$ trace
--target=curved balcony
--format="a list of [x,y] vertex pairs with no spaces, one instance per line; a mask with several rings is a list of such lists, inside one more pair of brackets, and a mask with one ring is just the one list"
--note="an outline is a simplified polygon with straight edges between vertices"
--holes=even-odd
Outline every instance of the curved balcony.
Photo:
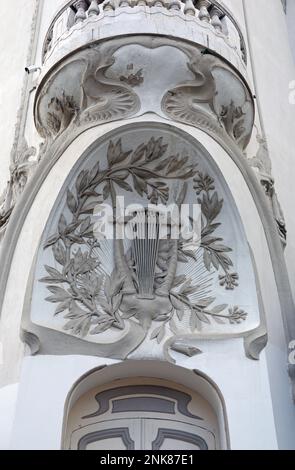
[[224,139],[228,138],[244,150],[250,140],[254,119],[254,102],[247,78],[246,52],[244,40],[238,25],[229,13],[214,0],[183,0],[105,0],[79,0],[67,3],[53,20],[46,38],[43,54],[43,64],[35,99],[35,120],[37,129],[42,136],[51,139],[60,136],[66,128],[71,133],[82,127],[131,117],[137,117],[152,112],[164,118],[202,128]]
[[45,71],[69,53],[92,42],[103,39],[122,35],[135,34],[145,34],[170,35],[191,41],[205,47],[223,57],[245,76],[246,72],[247,54],[243,35],[236,21],[228,10],[215,0],[115,0],[72,0],[65,5],[54,18],[47,33],[44,43],[42,60]]

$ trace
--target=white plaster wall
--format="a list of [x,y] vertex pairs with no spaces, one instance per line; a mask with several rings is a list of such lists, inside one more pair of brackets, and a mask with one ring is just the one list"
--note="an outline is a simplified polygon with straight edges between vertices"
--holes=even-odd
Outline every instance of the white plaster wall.
[[0,423],[0,450],[6,450],[10,447],[10,443],[15,413],[15,409],[17,400],[18,388],[18,384],[13,384],[8,386],[7,386],[0,389],[0,414],[1,418]]
[[[257,86],[255,91],[259,101],[262,120],[264,125],[273,166],[273,172],[276,182],[276,189],[285,215],[288,231],[288,244],[285,253],[293,295],[295,294],[295,247],[294,232],[295,228],[294,209],[294,179],[295,175],[294,154],[295,106],[289,103],[289,83],[295,79],[295,69],[291,51],[285,15],[280,0],[245,0],[239,1],[227,0],[223,2],[238,15],[242,14],[241,3],[246,11],[246,40],[250,46],[249,51],[249,57]],[[266,308],[269,336],[269,343],[266,351],[278,437],[280,447],[290,446],[294,447],[295,438],[288,433],[288,428],[292,429],[295,417],[293,404],[287,409],[282,405],[281,396],[288,396],[285,378],[286,359],[284,350],[285,341],[282,323],[277,314],[271,314],[276,309],[269,309],[266,304]],[[287,19],[293,44],[293,51],[295,55],[295,0],[287,0],[289,13]],[[265,259],[263,273],[261,273],[262,285],[262,290],[271,288],[269,273],[272,268],[267,257]],[[263,248],[256,256],[263,265]],[[265,302],[273,303],[273,298],[269,299],[266,294]]]
[[[0,139],[1,143],[0,166],[0,197],[5,187],[9,176],[10,156],[14,139],[18,113],[21,103],[21,97],[24,90],[25,80],[25,68],[30,45],[33,16],[36,10],[37,0],[12,0],[5,4],[1,4],[0,27],[0,43],[6,46],[0,48]],[[3,320],[1,317],[0,328],[0,339],[5,333],[8,344],[12,338],[10,348],[5,348],[4,359],[4,364],[0,363],[0,386],[12,383],[18,376],[18,371],[25,349],[19,338],[19,325],[13,315]],[[39,34],[36,46],[31,53],[36,56],[35,63],[41,66],[41,55],[44,39],[51,22],[57,12],[66,2],[65,0],[40,0],[39,5],[41,19],[39,26]],[[25,125],[25,135],[29,146],[34,146],[38,149],[40,138],[35,129],[33,117],[33,105],[35,93],[33,87],[36,76],[29,76],[29,83],[31,91],[29,96],[28,109],[23,111],[27,117]]]
[[243,1],[241,0],[221,0],[220,3],[224,5],[232,14],[234,16],[238,23],[241,28],[244,28],[244,22],[243,5]]
[[[35,56],[35,64],[42,67],[42,53],[44,41],[52,20],[56,14],[66,2],[65,0],[40,0],[39,13],[40,11],[40,21],[36,23],[37,39],[33,52]],[[35,86],[39,77],[38,72],[29,78],[32,80],[31,91],[29,98],[25,128],[25,136],[30,147],[31,146],[35,146],[38,152],[38,150],[41,139],[36,130],[33,117],[33,110],[35,95]]]
[[30,39],[32,19],[35,7],[35,0],[12,0],[8,2],[1,2],[0,28],[0,41],[1,45],[0,52],[0,138],[1,145],[0,166],[0,195],[9,177],[10,152],[13,144],[16,121],[19,108],[26,63],[27,53]]
[[249,33],[253,54],[253,62],[257,83],[256,93],[259,99],[273,166],[273,172],[276,182],[277,193],[285,215],[288,232],[288,244],[285,252],[293,294],[295,294],[295,236],[294,199],[294,186],[295,176],[294,153],[295,106],[289,103],[289,83],[295,79],[295,66],[291,52],[285,16],[280,0],[245,0],[245,7],[247,12]]
[[[252,361],[245,358],[241,339],[233,342],[224,342],[222,349],[214,342],[208,346],[211,354],[209,358],[204,355],[197,358],[186,359],[181,365],[189,369],[196,369],[208,375],[218,386],[226,402],[228,423],[231,446],[231,450],[249,449],[266,450],[277,449],[277,443],[274,426],[271,402],[264,358],[259,362]],[[15,421],[12,434],[11,449],[18,450],[43,450],[61,449],[62,430],[66,398],[72,387],[84,374],[101,365],[114,364],[115,361],[84,356],[50,357],[27,358],[24,363]],[[127,363],[121,365],[122,369],[121,375],[118,368],[110,381],[119,377],[147,376],[170,379],[177,382],[178,376],[173,375],[173,369],[160,363],[158,369],[154,361],[147,361],[144,365],[135,362],[131,366]],[[111,367],[102,372],[106,377],[102,383],[112,374]],[[225,367],[221,368],[219,363],[226,363]],[[46,422],[46,432],[44,432],[44,422]]]
[[295,62],[295,11],[295,1],[293,0],[287,0],[287,12],[286,10],[287,16],[287,22],[290,40],[291,48],[293,54],[294,62]]
[[[15,129],[21,104],[21,96],[24,88],[25,72],[27,61],[31,37],[31,28],[37,0],[11,0],[8,2],[1,1],[0,30],[0,75],[0,140],[1,144],[0,165],[0,195],[1,195],[9,178],[10,157],[15,135]],[[40,0],[40,6],[42,14],[39,37],[37,44],[37,49],[32,51],[36,53],[36,64],[41,66],[41,53],[45,36],[51,21],[58,10],[62,5],[66,3],[65,0]],[[28,118],[26,124],[25,135],[29,145],[38,147],[40,140],[35,129],[33,119],[32,108],[35,94],[32,90],[30,97],[28,108]],[[30,76],[30,80],[37,77]],[[31,82],[31,89],[35,85]]]

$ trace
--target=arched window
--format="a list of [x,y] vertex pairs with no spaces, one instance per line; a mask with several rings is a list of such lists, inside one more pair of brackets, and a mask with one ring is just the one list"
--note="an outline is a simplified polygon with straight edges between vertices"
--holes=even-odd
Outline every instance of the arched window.
[[[65,416],[63,443],[63,449],[80,450],[216,450],[224,447],[221,436],[225,431],[224,417],[216,411],[220,405],[219,399],[212,385],[203,378],[199,377],[202,393],[207,392],[206,399],[201,393],[186,386],[177,384],[173,381],[149,377],[136,377],[116,380],[93,388],[94,374],[90,375],[79,382],[71,392]],[[178,372],[177,367],[172,366],[176,378]],[[110,366],[110,369],[117,368],[116,375],[121,366]],[[189,375],[193,372],[184,372]],[[99,373],[97,377],[99,383]]]

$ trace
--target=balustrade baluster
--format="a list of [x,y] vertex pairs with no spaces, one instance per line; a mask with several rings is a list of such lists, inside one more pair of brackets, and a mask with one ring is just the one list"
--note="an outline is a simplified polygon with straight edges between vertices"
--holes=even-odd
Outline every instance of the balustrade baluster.
[[44,47],[43,58],[52,46],[62,35],[65,30],[69,30],[76,24],[85,21],[87,17],[98,16],[103,11],[114,11],[117,7],[124,8],[129,8],[135,6],[144,6],[146,10],[154,6],[167,9],[171,16],[173,11],[180,12],[193,17],[198,17],[200,21],[212,25],[214,29],[225,37],[229,38],[231,44],[237,48],[241,57],[246,64],[247,56],[245,44],[242,34],[235,20],[232,16],[230,11],[220,2],[216,2],[211,0],[75,0],[64,6],[51,29],[47,34]]
[[104,11],[114,11],[115,9],[115,5],[113,1],[114,0],[109,0],[109,1],[105,3],[103,7]]
[[99,15],[99,9],[98,5],[97,0],[92,0],[91,4],[88,10],[88,16],[95,16]]
[[193,4],[192,0],[186,0],[184,8],[184,14],[186,15],[195,16],[195,8]]
[[179,0],[170,0],[168,7],[169,10],[179,10],[177,11],[181,10],[181,4]]
[[164,2],[161,1],[161,0],[157,0],[155,1],[153,6],[160,7],[164,7]]
[[222,23],[220,19],[223,15],[223,13],[219,10],[217,6],[213,5],[210,11],[211,21],[212,26],[217,30],[217,31],[222,32]]
[[129,3],[131,3],[127,0],[120,0],[119,5],[120,8],[128,7],[130,6]]
[[198,1],[199,13],[199,19],[202,21],[209,23],[210,21],[210,15],[208,10],[209,6],[210,8],[211,2],[207,0],[200,0]]
[[74,3],[74,5],[77,10],[77,12],[75,16],[75,23],[83,22],[86,18],[87,5],[85,1],[86,0],[79,0]]

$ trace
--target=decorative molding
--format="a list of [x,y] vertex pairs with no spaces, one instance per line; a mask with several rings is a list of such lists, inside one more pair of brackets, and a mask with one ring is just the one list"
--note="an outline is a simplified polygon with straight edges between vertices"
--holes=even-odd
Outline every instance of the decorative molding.
[[254,330],[249,332],[244,338],[244,346],[245,352],[247,357],[254,360],[259,360],[260,354],[266,346],[268,341],[267,325],[266,316],[264,305],[262,297],[261,286],[254,254],[250,246],[249,247],[255,278],[259,308],[260,313],[261,323],[258,328]]
[[36,335],[30,332],[21,329],[21,333],[20,334],[22,341],[30,347],[30,351],[31,355],[36,355],[40,350],[41,345],[40,342],[40,338]]
[[[188,66],[189,70],[195,75],[195,80],[180,84],[167,92],[162,101],[162,108],[164,113],[174,120],[198,127],[206,128],[224,138],[227,135],[236,143],[239,148],[245,149],[249,142],[251,137],[254,121],[254,110],[253,99],[249,91],[240,78],[222,62],[219,58],[207,51],[202,51],[195,49],[193,56],[191,56]],[[218,79],[214,74],[215,69],[225,76],[221,87],[235,88],[238,83],[241,90],[237,96],[225,101],[223,97],[224,89],[218,87]]]
[[174,439],[174,440],[187,442],[196,446],[199,447],[199,450],[208,450],[208,446],[205,440],[201,437],[195,434],[184,431],[173,429],[159,428],[158,433],[156,439],[152,443],[152,450],[161,450],[161,447],[166,439]]
[[225,435],[225,441],[226,447],[224,447],[228,450],[231,450],[231,444],[229,428],[227,409],[225,400],[223,394],[220,389],[216,382],[212,380],[213,379],[203,372],[197,369],[193,369],[194,374],[198,376],[198,378],[204,381],[205,381],[205,383],[209,384],[221,406],[221,410],[224,427]]
[[[64,59],[44,77],[38,87],[35,103],[35,120],[37,129],[41,136],[46,139],[46,145],[65,131],[74,133],[76,127],[86,126],[90,123],[102,123],[133,116],[141,112],[140,86],[144,83],[141,66],[133,73],[134,63],[126,62],[127,72],[123,70],[117,77],[108,75],[113,69],[123,47],[136,45],[151,49],[163,47],[173,47],[188,57],[187,76],[194,75],[196,79],[178,85],[163,92],[162,107],[163,113],[171,119],[186,123],[215,133],[225,140],[231,139],[241,148],[245,148],[250,140],[254,119],[254,102],[246,83],[224,60],[199,46],[190,44],[185,41],[176,41],[170,38],[160,37],[133,36],[112,39],[92,44],[90,49],[82,49]],[[71,94],[67,94],[67,84],[73,73],[78,79],[71,89]],[[236,90],[231,99],[227,99],[223,91],[224,87]],[[155,111],[156,104],[151,102],[150,111]],[[134,88],[138,89],[136,94]]]
[[121,438],[123,442],[126,447],[126,450],[134,450],[135,446],[134,441],[131,439],[128,427],[116,427],[118,428],[107,429],[100,431],[96,431],[85,435],[79,440],[78,445],[78,450],[86,450],[88,445],[99,440],[109,439],[116,438]]
[[261,184],[264,189],[275,220],[278,228],[278,233],[284,248],[285,248],[287,241],[287,233],[286,224],[282,208],[281,208],[275,188],[275,181],[272,175],[272,164],[269,152],[266,138],[262,136],[257,131],[257,137],[258,149],[255,157],[247,159],[251,167],[257,170],[256,174]]
[[101,122],[106,122],[131,116],[137,112],[140,108],[140,104],[139,99],[132,89],[133,84],[128,79],[122,81],[121,76],[118,80],[106,78],[106,72],[115,62],[115,58],[111,55],[101,56],[99,62],[90,58],[83,76],[82,86],[81,114],[79,120],[81,124],[91,121]]
[[265,334],[265,328],[262,328],[261,331],[257,330],[252,334],[247,336],[244,340],[244,345],[246,353],[246,356],[251,359],[258,360],[259,360],[260,356],[260,353],[264,350],[266,346],[268,341],[268,336],[266,332]]
[[6,188],[0,199],[0,241],[4,234],[12,212],[27,183],[37,164],[38,163],[35,158],[37,151],[33,146],[29,148],[24,136],[18,142],[18,150],[13,152],[12,156],[13,160],[10,166],[10,179],[7,184]]
[[32,350],[32,354],[47,355],[72,355],[72,351],[75,351],[75,354],[102,357],[107,357],[111,359],[117,359],[122,360],[127,358],[132,351],[132,345],[135,350],[141,344],[145,337],[145,333],[141,326],[134,323],[132,330],[125,335],[123,339],[109,343],[100,344],[87,342],[77,337],[71,336],[65,333],[36,325],[29,320],[25,315],[22,322],[21,333],[21,337]]
[[[138,97],[132,89],[135,83],[129,84],[128,76],[124,81],[121,76],[116,79],[107,77],[106,72],[115,64],[114,52],[124,45],[124,40],[103,43],[100,47],[95,47],[81,51],[65,60],[41,82],[38,88],[35,101],[35,121],[37,130],[46,142],[55,140],[66,131],[72,134],[77,127],[87,126],[93,123],[104,123],[132,116],[140,110],[140,102]],[[73,84],[74,90],[74,95],[69,95],[66,90],[68,81],[72,74],[77,75],[77,82]],[[63,87],[55,84],[63,82]]]
[[112,401],[112,413],[137,412],[142,412],[146,411],[158,413],[175,414],[175,404],[173,401],[164,399],[159,397],[158,398],[150,396],[144,397],[120,398]]
[[185,355],[189,357],[193,357],[197,355],[202,354],[202,351],[199,349],[190,345],[188,341],[187,345],[184,341],[175,340],[177,341],[173,341],[170,347],[170,349],[183,355]]
[[103,415],[110,409],[112,400],[124,396],[141,395],[145,397],[152,395],[169,398],[176,401],[177,409],[179,413],[190,418],[201,420],[204,419],[190,412],[188,408],[190,401],[191,403],[192,397],[188,394],[178,390],[156,385],[135,385],[131,386],[124,386],[106,390],[97,394],[95,398],[100,408],[95,412],[82,417],[82,419],[89,419]]

